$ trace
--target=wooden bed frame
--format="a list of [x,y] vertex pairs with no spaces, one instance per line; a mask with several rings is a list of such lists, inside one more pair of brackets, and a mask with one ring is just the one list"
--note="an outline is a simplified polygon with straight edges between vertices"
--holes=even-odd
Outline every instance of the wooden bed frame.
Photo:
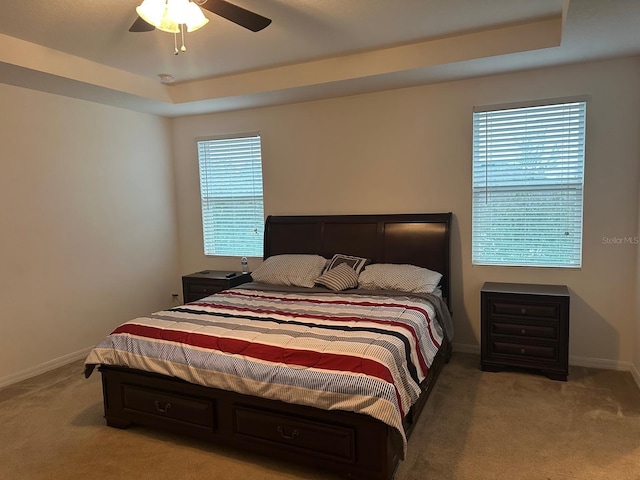
[[[329,411],[255,397],[193,384],[174,378],[127,368],[101,365],[105,416],[108,426],[125,428],[132,424],[141,424],[224,444],[335,472],[350,478],[369,480],[388,480],[393,478],[402,450],[391,428],[370,416],[342,411]],[[431,214],[355,215],[341,216],[269,216],[266,221],[264,257],[288,253],[313,253],[330,258],[336,253],[367,257],[378,263],[408,263],[435,270],[443,274],[441,286],[445,300],[450,306],[450,231],[451,213]],[[409,437],[442,368],[451,355],[451,344],[445,341],[422,385],[422,394],[404,419],[405,432]]]

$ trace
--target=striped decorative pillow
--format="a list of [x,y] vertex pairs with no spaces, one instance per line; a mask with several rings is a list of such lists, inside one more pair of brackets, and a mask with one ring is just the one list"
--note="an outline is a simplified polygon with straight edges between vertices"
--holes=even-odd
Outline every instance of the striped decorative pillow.
[[315,280],[316,285],[322,285],[334,291],[340,291],[357,287],[358,283],[358,275],[355,270],[345,263],[342,263],[337,266],[327,271]]
[[341,254],[335,254],[332,258],[328,263],[325,269],[325,272],[337,267],[338,265],[345,264],[352,268],[356,273],[356,274],[360,274],[361,270],[372,261],[366,258],[347,255]]

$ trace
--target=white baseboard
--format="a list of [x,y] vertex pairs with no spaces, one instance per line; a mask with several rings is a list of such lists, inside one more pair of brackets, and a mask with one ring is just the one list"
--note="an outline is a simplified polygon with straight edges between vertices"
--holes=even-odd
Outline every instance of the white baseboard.
[[88,347],[81,350],[52,360],[7,376],[0,378],[0,388],[5,387],[36,376],[66,365],[75,361],[85,358],[89,353],[93,347]]
[[634,379],[640,389],[640,373],[633,363],[624,361],[617,361],[587,357],[583,357],[571,356],[569,360],[569,364],[579,366],[612,370],[625,371],[629,371]]
[[632,364],[630,362],[605,359],[592,357],[570,356],[569,359],[569,364],[578,366],[611,370],[624,371],[631,371]]
[[[640,373],[638,369],[633,363],[624,361],[617,361],[592,357],[570,356],[569,361],[570,365],[611,370],[624,371],[629,371],[640,388]],[[480,354],[480,346],[472,344],[461,344],[453,342],[453,352],[477,354]]]
[[640,388],[640,373],[638,369],[635,365],[632,364],[631,367],[631,373],[639,388]]

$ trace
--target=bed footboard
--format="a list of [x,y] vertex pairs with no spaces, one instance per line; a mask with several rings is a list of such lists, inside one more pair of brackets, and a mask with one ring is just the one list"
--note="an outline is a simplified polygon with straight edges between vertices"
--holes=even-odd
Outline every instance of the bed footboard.
[[[400,460],[401,448],[391,427],[369,416],[343,411],[328,411],[306,406],[290,404],[197,385],[173,378],[123,367],[101,366],[105,417],[108,426],[125,429],[132,424],[140,424],[212,442],[216,442],[276,458],[300,463],[340,474],[348,478],[367,480],[391,480]],[[428,377],[423,384],[423,393],[406,418],[405,427],[407,435],[411,433],[451,349],[448,342],[437,355]]]
[[107,425],[118,428],[125,428],[132,424],[140,424],[227,445],[286,460],[297,462],[338,473],[354,479],[390,480],[399,460],[399,455],[392,441],[392,429],[373,418],[348,412],[328,411],[248,396],[192,384],[175,379],[120,367],[102,366],[100,370],[102,375],[105,411]]

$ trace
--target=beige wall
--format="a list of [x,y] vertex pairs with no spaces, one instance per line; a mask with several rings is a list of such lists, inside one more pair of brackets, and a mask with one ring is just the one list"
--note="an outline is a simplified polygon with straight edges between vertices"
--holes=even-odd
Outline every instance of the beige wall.
[[[262,136],[266,214],[318,214],[452,211],[455,215],[453,234],[453,307],[457,332],[456,349],[476,351],[479,339],[479,289],[484,281],[559,283],[568,285],[572,293],[570,354],[572,363],[630,369],[636,347],[636,245],[607,245],[602,237],[633,237],[638,231],[638,205],[640,106],[640,58],[629,59],[562,67],[285,106],[175,119],[173,125],[180,245],[180,270],[182,274],[205,268],[238,268],[238,259],[206,258],[202,252],[199,193],[195,137],[230,133],[260,131]],[[581,270],[473,267],[470,259],[471,223],[471,115],[473,106],[587,94],[591,96],[587,109],[587,134],[583,266]],[[253,269],[260,260],[251,259]]]
[[2,155],[0,161],[0,303],[2,310],[0,317],[0,386],[13,382],[83,356],[87,350],[120,323],[136,315],[150,312],[171,304],[171,291],[177,288],[177,244],[174,190],[168,120],[101,105],[0,84],[0,142]]
[[[639,254],[637,260],[636,283],[636,313],[635,336],[635,347],[633,364],[632,369],[632,373],[638,385],[640,386],[640,256]],[[638,237],[640,239],[640,220],[639,222]],[[638,135],[638,141],[640,144],[640,135]],[[638,160],[640,163],[640,154]]]

